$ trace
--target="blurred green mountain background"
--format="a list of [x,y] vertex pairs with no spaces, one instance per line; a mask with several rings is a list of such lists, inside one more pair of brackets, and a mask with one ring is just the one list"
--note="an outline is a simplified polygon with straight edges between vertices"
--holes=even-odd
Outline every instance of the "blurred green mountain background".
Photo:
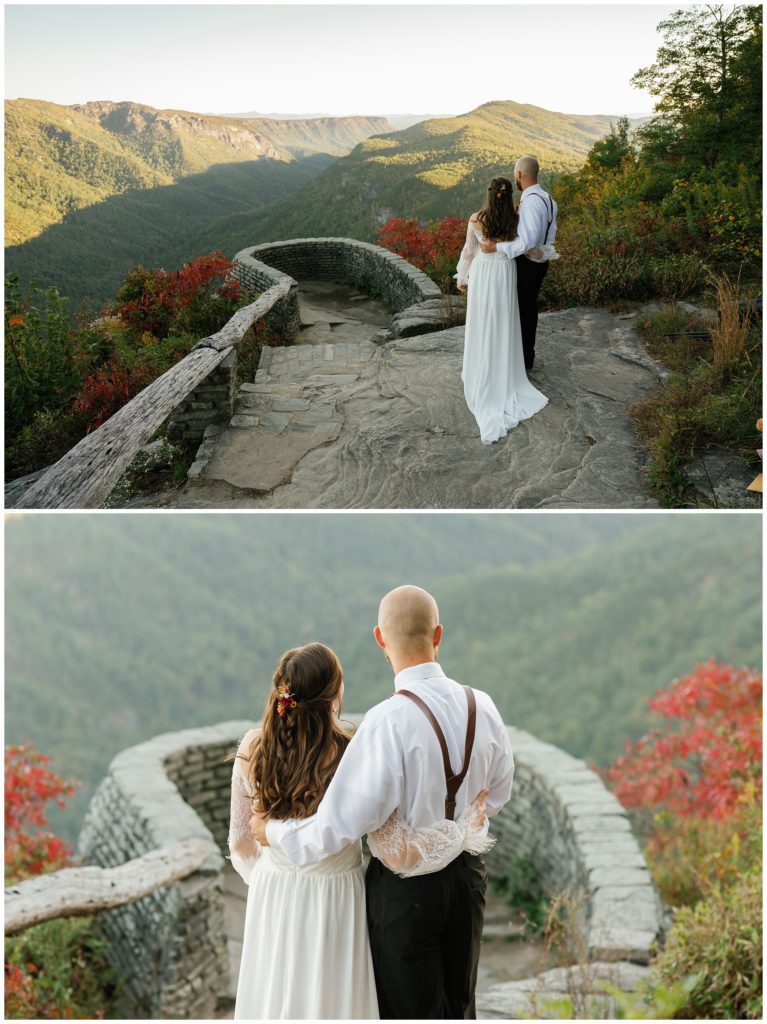
[[761,522],[751,514],[336,515],[9,515],[6,526],[6,743],[30,741],[52,758],[54,771],[84,780],[84,788],[54,820],[61,833],[74,838],[92,791],[117,751],[159,733],[236,718],[260,719],[272,671],[283,649],[319,638],[336,649],[346,669],[346,711],[361,712],[392,691],[392,674],[371,637],[379,599],[387,590],[404,582],[418,583],[436,594],[446,631],[440,659],[449,675],[492,693],[506,721],[603,766],[648,727],[647,697],[708,657],[757,667],[761,658]]

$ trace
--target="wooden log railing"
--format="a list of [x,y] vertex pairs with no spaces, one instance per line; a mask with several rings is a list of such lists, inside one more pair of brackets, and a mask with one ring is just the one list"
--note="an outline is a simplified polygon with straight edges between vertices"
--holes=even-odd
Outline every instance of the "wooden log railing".
[[98,428],[85,437],[26,490],[16,504],[16,508],[40,509],[47,508],[97,508],[103,503],[141,447],[147,442],[175,408],[215,369],[240,342],[249,328],[288,295],[292,281],[288,278],[265,291],[255,302],[236,312],[219,332],[200,341],[190,353],[143,390]]
[[214,844],[202,839],[190,838],[150,852],[112,869],[93,866],[64,868],[50,874],[27,879],[5,889],[5,934],[10,935],[53,918],[91,915],[102,910],[131,903],[153,892],[168,883],[190,875],[201,866],[215,848]]

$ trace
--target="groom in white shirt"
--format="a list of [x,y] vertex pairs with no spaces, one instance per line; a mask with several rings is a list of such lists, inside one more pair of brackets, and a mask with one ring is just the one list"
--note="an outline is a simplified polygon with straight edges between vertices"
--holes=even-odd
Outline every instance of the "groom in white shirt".
[[[395,693],[369,711],[351,741],[316,814],[307,819],[261,823],[256,815],[255,837],[280,849],[299,866],[316,862],[380,827],[397,809],[411,828],[427,828],[446,816],[446,770],[435,727],[417,701],[398,693],[405,689],[425,703],[441,730],[452,770],[460,774],[466,749],[471,749],[465,775],[455,796],[454,818],[485,790],[487,815],[497,814],[510,797],[514,766],[507,730],[490,696],[473,689],[476,705],[472,745],[470,701],[463,687],[446,676],[436,660],[443,631],[434,597],[416,586],[402,586],[384,596],[373,635],[395,673]],[[382,1019],[458,1019],[475,1017],[474,997],[484,912],[486,871],[481,858],[464,851],[444,868],[404,879],[372,857],[366,876],[368,923],[380,1013]]]
[[499,251],[516,260],[517,272],[517,290],[525,366],[527,371],[533,368],[535,357],[535,345],[538,316],[538,296],[548,268],[547,258],[535,259],[526,253],[545,244],[553,244],[557,230],[557,205],[553,198],[538,185],[539,163],[534,157],[526,156],[516,162],[514,172],[516,186],[522,191],[519,207],[518,237],[510,242],[481,241],[481,249],[485,253]]

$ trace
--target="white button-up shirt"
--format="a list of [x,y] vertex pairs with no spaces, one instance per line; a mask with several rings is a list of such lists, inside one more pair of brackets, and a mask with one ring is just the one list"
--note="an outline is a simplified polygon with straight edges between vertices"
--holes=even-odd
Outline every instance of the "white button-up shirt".
[[[557,230],[557,205],[553,198],[537,183],[524,189],[520,201],[518,231],[517,238],[511,241],[497,243],[497,250],[503,252],[510,258],[516,258],[529,250],[544,245],[544,238],[548,244],[553,244]],[[552,222],[549,228],[549,218]],[[546,262],[540,260],[534,262]]]
[[[429,827],[445,817],[446,784],[442,755],[436,733],[421,709],[410,698],[393,696],[371,709],[354,735],[315,815],[302,820],[269,821],[266,830],[269,843],[282,849],[299,867],[316,862],[380,827],[397,807],[408,825],[414,828]],[[514,761],[506,727],[490,696],[475,689],[477,709],[475,738],[469,769],[456,797],[455,818],[485,789],[489,790],[486,802],[488,815],[496,814],[510,798]],[[453,772],[459,772],[463,765],[469,705],[463,687],[446,676],[439,664],[432,661],[405,669],[395,675],[395,690],[409,689],[427,703],[443,729]]]

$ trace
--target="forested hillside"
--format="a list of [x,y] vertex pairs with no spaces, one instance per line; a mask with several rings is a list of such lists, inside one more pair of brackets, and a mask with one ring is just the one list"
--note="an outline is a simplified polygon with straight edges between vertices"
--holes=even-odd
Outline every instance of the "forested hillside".
[[493,101],[458,117],[427,120],[400,132],[377,135],[359,144],[352,152],[295,195],[273,203],[268,210],[231,215],[199,232],[194,244],[205,249],[215,237],[217,246],[232,254],[248,244],[293,237],[342,235],[374,242],[376,227],[391,217],[415,217],[424,220],[447,216],[466,216],[481,204],[488,181],[497,174],[512,176],[515,160],[530,151],[538,155],[545,174],[578,169],[594,143],[606,135],[618,117],[567,115],[512,101]]
[[329,118],[283,122],[266,119],[227,118],[106,101],[68,106],[37,100],[19,99],[5,102],[6,191],[5,195],[6,269],[18,273],[25,283],[34,277],[43,287],[55,286],[77,305],[97,306],[111,295],[127,270],[140,263],[174,267],[198,254],[189,243],[189,233],[226,214],[257,209],[297,189],[368,135],[391,129],[383,118]]
[[379,599],[386,590],[407,580],[433,589],[447,630],[440,658],[448,672],[491,692],[508,721],[604,765],[622,751],[624,737],[637,738],[647,723],[646,696],[711,655],[728,662],[758,665],[760,657],[760,523],[756,517],[559,515],[537,516],[249,516],[189,515],[11,517],[6,526],[6,742],[30,740],[53,758],[56,770],[88,783],[60,827],[72,836],[92,790],[117,750],[160,732],[240,717],[258,719],[274,665],[284,648],[319,638],[336,648],[346,669],[346,710],[361,711],[391,692],[391,673],[370,635]]

